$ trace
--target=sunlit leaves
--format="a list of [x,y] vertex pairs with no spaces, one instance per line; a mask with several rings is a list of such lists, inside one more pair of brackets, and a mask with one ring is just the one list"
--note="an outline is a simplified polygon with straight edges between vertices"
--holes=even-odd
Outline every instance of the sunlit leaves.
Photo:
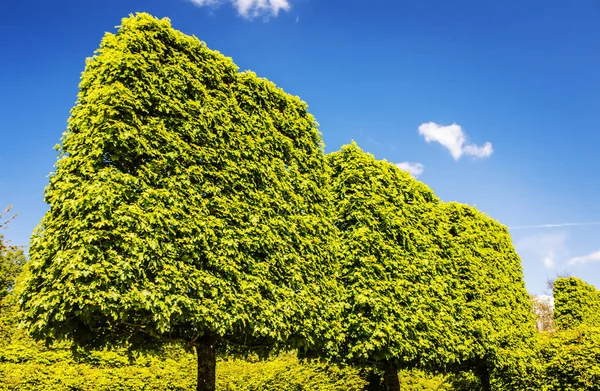
[[60,156],[45,195],[49,208],[31,242],[30,275],[21,299],[29,327],[36,338],[69,339],[83,345],[102,345],[123,342],[142,344],[167,341],[192,342],[207,332],[219,340],[221,346],[270,347],[316,343],[332,308],[327,295],[335,292],[330,247],[335,244],[328,216],[327,176],[322,142],[315,121],[304,102],[249,72],[240,73],[232,60],[206,47],[203,43],[172,28],[169,21],[140,14],[125,19],[116,34],[106,34],[97,53],[87,61],[81,80],[79,94],[59,150]]

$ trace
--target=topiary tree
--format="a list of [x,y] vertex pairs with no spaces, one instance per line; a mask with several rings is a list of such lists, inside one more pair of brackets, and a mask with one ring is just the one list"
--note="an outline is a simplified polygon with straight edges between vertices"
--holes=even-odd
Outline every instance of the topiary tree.
[[448,367],[451,372],[473,371],[479,379],[481,388],[485,391],[490,391],[493,383],[504,389],[533,389],[537,388],[535,345],[535,326],[531,303],[524,283],[521,263],[506,227],[470,206],[452,202],[443,205],[447,221],[447,241],[445,245],[445,256],[452,260],[454,269],[453,278],[448,281],[452,290],[463,296],[456,303],[461,303],[456,312],[457,320],[462,326],[463,343],[465,348],[457,366]]
[[449,289],[450,264],[441,257],[441,230],[443,226],[439,217],[439,200],[429,188],[392,164],[377,160],[353,143],[328,156],[332,171],[331,182],[336,225],[339,229],[342,265],[340,280],[344,288],[343,334],[345,339],[341,350],[335,353],[338,359],[374,370],[375,376],[370,377],[371,389],[380,388],[378,372],[383,373],[383,387],[387,390],[399,390],[398,370],[404,368],[441,368],[457,359],[462,348],[455,315],[457,293]]
[[556,326],[562,330],[578,327],[583,324],[596,327],[600,327],[600,291],[596,290],[595,287],[575,277],[565,277],[556,279],[553,285],[554,306],[554,318]]
[[198,390],[215,390],[215,354],[228,349],[250,349],[264,353],[273,348],[302,347],[334,340],[328,317],[335,307],[330,298],[336,291],[330,247],[335,244],[329,213],[326,167],[321,137],[305,103],[251,72],[239,73],[232,60],[206,47],[203,43],[172,28],[168,19],[159,20],[145,13],[124,19],[116,34],[106,34],[95,56],[88,60],[82,75],[79,94],[59,149],[59,158],[44,197],[50,207],[31,239],[29,271],[21,297],[24,320],[35,339],[72,341],[75,346],[92,347],[124,344],[136,349],[178,341],[196,350],[198,358]]

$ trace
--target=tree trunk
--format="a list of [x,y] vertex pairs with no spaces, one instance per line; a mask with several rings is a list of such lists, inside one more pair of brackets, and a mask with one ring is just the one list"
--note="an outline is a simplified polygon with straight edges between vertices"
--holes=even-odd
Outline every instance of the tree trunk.
[[371,370],[368,374],[366,379],[368,383],[367,390],[368,391],[385,391],[383,383],[380,375],[378,371],[374,370]]
[[206,336],[197,342],[199,343],[196,347],[198,367],[197,391],[216,391],[216,362],[215,345],[213,339],[208,336]]
[[476,372],[477,375],[480,381],[482,391],[492,391],[490,380],[490,375],[486,365],[484,364],[478,368]]
[[397,369],[394,365],[390,363],[386,363],[384,367],[384,391],[400,391],[400,386]]

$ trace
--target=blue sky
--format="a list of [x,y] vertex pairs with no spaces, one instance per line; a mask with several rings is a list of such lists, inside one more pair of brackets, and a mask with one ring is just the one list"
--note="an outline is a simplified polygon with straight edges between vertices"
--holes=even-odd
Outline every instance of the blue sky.
[[67,0],[55,2],[22,0],[3,2],[0,26],[0,136],[0,208],[11,204],[19,215],[4,234],[16,244],[27,244],[31,232],[44,213],[43,191],[57,156],[52,146],[58,143],[76,97],[79,78],[86,57],[92,56],[105,31],[113,31],[124,16],[142,10],[171,20],[174,27],[207,42],[208,46],[232,57],[241,69],[251,69],[306,101],[319,122],[327,150],[332,152],[353,139],[377,157],[409,167],[443,199],[471,204],[510,227],[556,224],[560,226],[512,229],[513,239],[522,258],[527,288],[533,293],[544,293],[546,279],[567,272],[600,287],[600,224],[566,225],[560,224],[600,222],[599,132],[600,94],[600,3],[596,0],[559,1],[417,0],[392,1],[324,0],[107,0],[100,2]]

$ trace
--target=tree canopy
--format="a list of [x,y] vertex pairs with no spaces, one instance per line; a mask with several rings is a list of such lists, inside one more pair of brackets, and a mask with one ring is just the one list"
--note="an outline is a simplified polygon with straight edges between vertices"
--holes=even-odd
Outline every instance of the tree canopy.
[[96,54],[88,60],[79,85],[79,93],[60,146],[58,162],[44,196],[49,208],[31,239],[29,273],[21,297],[27,325],[35,338],[47,340],[68,339],[83,347],[125,343],[137,346],[177,341],[203,349],[204,359],[214,363],[214,349],[241,346],[250,350],[317,343],[322,331],[328,331],[329,295],[335,292],[335,279],[329,275],[334,267],[329,249],[334,245],[327,188],[327,175],[322,143],[316,122],[303,101],[250,72],[239,72],[233,61],[196,39],[173,29],[167,19],[158,20],[146,13],[124,18],[117,34],[106,33]]
[[575,328],[583,324],[595,327],[600,327],[600,292],[593,286],[575,277],[563,277],[558,279],[553,283],[554,307],[554,320],[557,327],[562,330]]
[[353,143],[328,156],[332,171],[332,187],[335,223],[339,230],[342,256],[341,283],[344,287],[344,310],[343,319],[345,339],[340,357],[347,362],[383,369],[389,389],[397,389],[395,374],[398,368],[440,366],[456,359],[462,342],[456,328],[454,295],[448,282],[450,266],[441,256],[440,238],[443,227],[439,215],[439,200],[428,187],[394,165],[385,161],[377,160]]
[[[481,380],[483,389],[489,391],[491,377],[503,382],[520,381],[525,378],[521,373],[532,369],[527,367],[534,359],[526,354],[534,350],[534,320],[531,303],[525,287],[520,259],[515,250],[509,233],[506,227],[472,207],[452,202],[443,205],[448,225],[445,255],[451,259],[454,268],[453,277],[448,281],[452,286],[451,290],[458,293],[462,298],[456,302],[461,303],[456,313],[457,320],[462,326],[464,354],[459,361],[462,368],[474,370]],[[527,384],[512,384],[514,388],[526,389]]]

